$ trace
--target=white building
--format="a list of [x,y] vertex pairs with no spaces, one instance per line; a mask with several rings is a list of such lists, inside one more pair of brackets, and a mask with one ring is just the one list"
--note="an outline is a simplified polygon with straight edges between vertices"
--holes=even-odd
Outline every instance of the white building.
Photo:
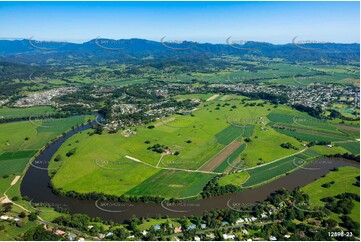
[[231,235],[223,234],[223,239],[227,240],[228,239],[235,239],[235,235]]

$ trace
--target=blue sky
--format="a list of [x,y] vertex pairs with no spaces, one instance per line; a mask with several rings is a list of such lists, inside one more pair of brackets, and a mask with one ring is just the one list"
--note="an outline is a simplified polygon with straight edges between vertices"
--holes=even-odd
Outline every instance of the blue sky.
[[300,40],[320,41],[350,43],[359,43],[360,27],[359,2],[150,2],[29,2],[0,2],[0,38],[30,38],[34,35],[34,39],[80,42],[98,37],[119,39],[136,38],[143,38],[158,41],[165,35],[168,41],[179,41],[188,40],[200,42],[224,43],[230,35],[234,41],[247,41],[251,40],[275,43],[290,43],[295,36]]

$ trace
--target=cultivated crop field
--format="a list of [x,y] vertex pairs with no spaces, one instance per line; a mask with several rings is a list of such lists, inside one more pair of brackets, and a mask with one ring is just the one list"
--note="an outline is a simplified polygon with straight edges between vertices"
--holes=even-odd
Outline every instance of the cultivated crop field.
[[[60,155],[62,162],[51,162],[52,183],[55,187],[85,193],[94,191],[118,195],[161,195],[165,197],[183,197],[194,196],[200,193],[207,182],[215,176],[223,173],[222,184],[236,184],[248,187],[257,185],[296,169],[293,159],[310,159],[325,153],[348,151],[340,146],[330,150],[324,150],[320,148],[316,151],[308,150],[309,154],[303,154],[305,139],[298,140],[287,130],[272,127],[286,125],[290,127],[297,127],[302,137],[309,137],[312,132],[321,132],[332,142],[342,140],[349,141],[355,138],[337,130],[336,125],[328,122],[323,126],[319,125],[320,121],[284,105],[275,106],[263,101],[255,100],[249,100],[245,97],[231,95],[226,98],[219,96],[213,99],[214,94],[198,95],[181,96],[177,98],[199,99],[203,100],[191,114],[183,115],[176,114],[143,126],[127,127],[136,133],[128,137],[123,136],[120,132],[113,134],[89,135],[90,131],[79,133],[68,139],[60,148],[53,158]],[[286,149],[281,147],[281,143],[290,143],[293,149]],[[75,153],[69,157],[65,154],[72,149],[76,149]],[[244,169],[248,172],[230,174]]]

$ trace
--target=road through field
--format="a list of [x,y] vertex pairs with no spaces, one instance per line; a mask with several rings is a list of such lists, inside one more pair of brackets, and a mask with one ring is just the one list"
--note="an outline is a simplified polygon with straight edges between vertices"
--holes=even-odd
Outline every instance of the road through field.
[[152,167],[156,169],[171,170],[179,171],[194,172],[210,174],[214,174],[219,175],[223,173],[221,173],[209,171],[191,170],[191,169],[172,168],[170,168],[158,167],[150,164],[146,162],[144,162],[140,160],[130,156],[124,156],[127,158],[136,162],[141,163],[148,166]]

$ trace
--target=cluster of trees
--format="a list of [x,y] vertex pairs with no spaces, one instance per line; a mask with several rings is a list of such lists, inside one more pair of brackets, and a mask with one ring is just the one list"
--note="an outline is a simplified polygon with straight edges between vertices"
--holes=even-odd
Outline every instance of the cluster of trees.
[[81,193],[74,191],[63,191],[61,188],[59,189],[52,188],[53,193],[63,196],[74,198],[81,200],[99,200],[108,201],[129,202],[141,202],[146,203],[151,202],[156,203],[160,203],[165,199],[159,196],[128,196],[122,195],[120,196],[94,192],[86,193]]
[[54,234],[52,231],[47,231],[45,230],[43,225],[39,225],[35,227],[30,229],[23,234],[20,239],[20,240],[29,241],[59,241],[63,239],[62,236]]
[[158,153],[163,153],[167,148],[168,150],[168,147],[164,145],[158,144],[159,143],[155,144],[154,145],[147,148],[147,149]]
[[331,182],[325,183],[321,185],[322,187],[326,188],[330,188],[331,186],[332,185],[336,182],[332,181]]
[[308,113],[309,115],[317,118],[321,118],[323,112],[321,107],[319,106],[315,108],[302,105],[303,104],[294,104],[292,107],[299,111]]
[[248,143],[253,141],[251,139],[251,138],[248,137],[243,140]]
[[357,201],[358,202],[360,201],[360,197],[356,194],[346,192],[338,195],[334,197],[327,197],[322,199],[322,201],[327,203],[327,208],[331,211],[338,214],[342,214],[346,215],[351,213],[352,208],[354,207],[353,201]]
[[[74,148],[70,150],[66,153],[67,158],[68,157],[69,157],[73,155],[74,153],[75,155],[76,149],[77,148]],[[59,157],[57,155],[57,157],[55,159]]]
[[337,153],[337,154],[324,155],[324,157],[328,157],[343,158],[350,160],[357,161],[355,162],[360,162],[360,155],[356,155],[347,153],[341,154]]
[[300,149],[296,147],[289,142],[285,143],[283,143],[280,145],[282,148],[291,149],[298,150]]
[[219,186],[218,181],[220,177],[218,176],[216,176],[216,177],[209,181],[203,189],[203,190],[201,193],[202,198],[204,198],[218,196],[230,193],[233,193],[240,190],[240,188],[236,186],[231,184],[227,184],[226,186]]

